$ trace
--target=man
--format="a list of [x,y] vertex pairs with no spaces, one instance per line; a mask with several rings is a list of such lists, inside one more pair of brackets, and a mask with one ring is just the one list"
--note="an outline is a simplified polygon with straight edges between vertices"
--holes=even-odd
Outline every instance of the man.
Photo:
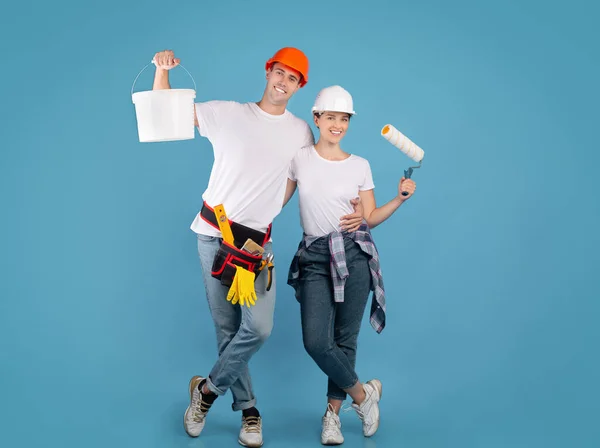
[[[256,448],[263,444],[261,416],[257,409],[247,363],[271,334],[275,301],[275,272],[270,276],[265,272],[258,275],[254,284],[257,299],[252,307],[232,305],[228,297],[229,287],[213,275],[227,268],[225,260],[218,260],[225,244],[213,208],[222,203],[230,221],[236,242],[235,246],[241,246],[249,236],[264,248],[264,254],[273,253],[270,237],[271,223],[282,209],[290,161],[300,148],[314,143],[314,137],[308,124],[287,110],[288,100],[308,82],[309,63],[305,53],[295,48],[287,47],[279,50],[266,63],[266,86],[260,102],[241,103],[217,100],[195,103],[195,122],[200,134],[213,144],[214,161],[208,185],[203,195],[204,205],[190,227],[197,235],[199,254],[209,307],[216,329],[219,358],[207,377],[194,376],[189,383],[190,403],[184,415],[184,428],[191,437],[197,437],[203,429],[208,412],[216,398],[231,390],[233,397],[233,411],[242,411],[242,427],[239,434],[239,444]],[[154,58],[156,69],[153,89],[169,89],[168,72],[181,62],[170,50],[157,53]],[[352,229],[357,228],[362,220],[362,213],[356,212],[342,218],[342,226]]]

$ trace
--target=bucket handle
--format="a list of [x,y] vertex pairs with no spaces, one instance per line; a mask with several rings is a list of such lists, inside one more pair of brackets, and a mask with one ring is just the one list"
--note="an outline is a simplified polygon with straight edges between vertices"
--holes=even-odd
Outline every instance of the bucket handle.
[[[149,63],[139,72],[134,81],[131,89],[131,93],[133,96],[133,90],[138,78],[141,74],[149,65],[154,64],[155,64],[155,60],[154,59]],[[195,82],[192,76],[187,69],[180,64],[178,64],[178,66],[184,69],[190,77],[191,78],[193,83],[194,83],[194,90],[197,91],[196,83]]]

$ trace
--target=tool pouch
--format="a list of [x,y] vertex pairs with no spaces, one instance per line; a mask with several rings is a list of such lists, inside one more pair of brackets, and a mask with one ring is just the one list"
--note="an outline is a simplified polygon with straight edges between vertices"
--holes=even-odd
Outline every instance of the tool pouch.
[[236,271],[236,266],[239,266],[249,271],[254,272],[256,278],[259,276],[262,259],[262,255],[254,256],[223,241],[215,256],[211,272],[212,277],[220,280],[221,284],[228,287],[232,284]]

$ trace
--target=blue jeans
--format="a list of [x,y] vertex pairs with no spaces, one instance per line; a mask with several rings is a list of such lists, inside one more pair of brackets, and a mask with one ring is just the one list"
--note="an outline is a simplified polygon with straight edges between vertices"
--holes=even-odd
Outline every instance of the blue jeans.
[[[208,388],[217,395],[223,395],[230,389],[233,396],[233,410],[238,411],[253,407],[256,403],[248,367],[248,362],[270,335],[272,330],[276,288],[275,269],[272,270],[273,278],[271,290],[266,292],[267,280],[267,271],[262,272],[255,282],[257,298],[256,304],[252,307],[233,305],[226,298],[229,288],[221,285],[220,281],[211,276],[211,269],[215,255],[221,243],[220,238],[197,234],[198,251],[202,269],[208,304],[215,327],[218,352],[219,356],[207,379]],[[271,243],[265,245],[265,252],[272,252]]]
[[371,277],[368,257],[352,239],[345,238],[344,242],[349,276],[346,280],[344,292],[344,303],[334,303],[330,264],[331,256],[327,237],[323,237],[312,243],[299,259],[300,273],[299,283],[302,329],[304,346],[307,352],[320,368],[328,377],[327,397],[344,401],[347,395],[344,389],[349,389],[357,383],[358,379],[355,369],[357,341],[364,312],[371,288]]

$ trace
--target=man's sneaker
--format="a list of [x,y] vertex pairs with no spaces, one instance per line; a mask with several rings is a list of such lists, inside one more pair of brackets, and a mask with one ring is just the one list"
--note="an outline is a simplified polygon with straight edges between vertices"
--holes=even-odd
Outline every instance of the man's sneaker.
[[363,385],[366,396],[365,400],[359,405],[353,402],[351,405],[356,411],[359,417],[363,422],[363,432],[364,436],[369,437],[375,434],[379,426],[380,416],[378,402],[380,401],[382,393],[382,385],[380,381],[376,379],[374,379]]
[[184,415],[184,427],[188,435],[192,437],[198,437],[204,428],[206,415],[216,397],[210,397],[207,402],[206,394],[200,393],[199,386],[205,379],[199,376],[194,376],[190,381],[189,385],[190,403]]
[[321,443],[324,445],[340,445],[345,441],[341,431],[341,423],[339,417],[335,412],[331,404],[328,404],[327,410],[325,415],[322,419],[322,424]]
[[239,435],[238,441],[241,446],[257,448],[263,446],[262,427],[262,421],[260,415],[258,415],[258,411],[253,415],[242,416],[242,426]]

